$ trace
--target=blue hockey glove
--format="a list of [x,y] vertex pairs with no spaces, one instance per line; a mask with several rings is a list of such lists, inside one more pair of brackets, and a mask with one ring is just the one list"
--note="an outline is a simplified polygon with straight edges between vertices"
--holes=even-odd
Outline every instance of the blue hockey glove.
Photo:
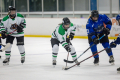
[[111,42],[110,45],[111,48],[116,48],[117,44],[116,44],[113,42]]
[[120,44],[120,37],[118,37],[115,41],[116,44]]

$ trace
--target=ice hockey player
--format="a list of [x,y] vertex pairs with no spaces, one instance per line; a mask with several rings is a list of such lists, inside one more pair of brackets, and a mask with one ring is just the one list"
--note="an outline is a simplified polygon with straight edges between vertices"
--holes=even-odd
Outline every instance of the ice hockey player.
[[[2,46],[1,45],[2,44],[1,41],[1,37],[0,39],[0,50]],[[0,26],[1,24],[1,19],[0,21]],[[1,56],[0,54],[0,58],[1,60]]]
[[[3,62],[5,65],[5,63],[9,63],[11,54],[11,48],[15,37],[17,41],[17,44],[19,51],[21,55],[21,63],[24,63],[25,61],[25,56],[24,41],[24,31],[23,30],[26,26],[26,22],[23,16],[24,15],[22,15],[18,13],[16,13],[16,8],[15,8],[11,6],[9,6],[8,12],[9,11],[7,16],[4,17],[1,22],[1,26],[0,27],[1,27],[1,31],[2,37],[4,40],[6,37],[6,43],[10,43],[12,44],[8,47],[10,48],[7,48],[5,52],[6,58]],[[13,34],[6,36],[6,34],[11,33],[12,31],[13,33]],[[16,32],[13,32],[14,30]]]
[[[111,20],[104,14],[101,15],[97,10],[93,10],[91,13],[91,17],[89,18],[87,23],[86,26],[87,31],[88,35],[88,41],[90,45],[90,46],[94,44],[95,44],[95,45],[91,47],[92,54],[98,53],[97,52],[97,44],[101,43],[104,48],[110,47],[109,46],[109,41],[108,36],[110,33],[111,28],[112,24]],[[110,48],[106,50],[107,53],[110,58],[109,57],[109,62],[110,64],[114,64],[114,59],[113,54],[111,48]],[[99,65],[99,55],[95,55],[97,56],[94,56],[94,63],[95,65]],[[104,36],[99,42],[98,38],[99,38],[105,34],[107,36]],[[106,27],[105,29],[104,25],[105,23]]]
[[[65,19],[64,17],[62,23],[57,26],[55,30],[52,34],[51,42],[52,48],[52,52],[53,66],[57,65],[56,64],[56,61],[58,53],[59,47],[59,43],[65,48],[68,53],[69,51],[74,61],[77,57],[76,52],[74,47],[73,47],[71,42],[69,41],[72,40],[73,40],[75,33],[76,27],[77,26],[73,25],[74,24],[70,22],[69,18],[65,17]],[[70,32],[69,38],[67,38],[67,36]],[[78,63],[77,59],[75,62],[76,63]],[[78,65],[80,65],[79,63]]]
[[[120,44],[120,33],[117,38],[117,39],[110,43],[110,47],[112,48],[116,48],[117,44]],[[120,14],[118,14],[116,18],[117,21],[119,26],[120,26]],[[116,69],[118,70],[116,71],[120,71],[120,67]]]

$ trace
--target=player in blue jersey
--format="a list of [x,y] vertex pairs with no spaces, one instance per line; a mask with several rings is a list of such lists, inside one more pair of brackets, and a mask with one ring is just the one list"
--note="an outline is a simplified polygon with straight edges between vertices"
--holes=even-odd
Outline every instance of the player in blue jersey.
[[[112,48],[116,48],[117,44],[120,44],[120,33],[117,38],[117,39],[110,43],[110,47]],[[120,14],[118,14],[116,18],[117,21],[119,26],[120,26]],[[116,71],[120,71],[120,67],[116,69],[118,70]]]
[[118,23],[119,27],[120,25],[120,15],[119,13],[116,17],[116,19]]
[[[1,37],[0,40],[0,50],[2,46],[1,45]],[[1,24],[1,19],[0,21],[0,26]],[[0,58],[1,60],[1,56],[0,54]]]
[[[101,43],[104,48],[110,47],[109,46],[109,41],[108,36],[110,33],[111,28],[112,24],[111,20],[104,14],[102,14],[102,15],[97,12],[99,11],[93,10],[91,13],[91,17],[89,18],[87,23],[86,26],[88,37],[88,41],[90,45],[90,46],[94,44],[95,44],[95,45],[91,47],[92,54],[98,53],[97,52],[97,44]],[[106,51],[109,57],[110,57],[109,62],[109,63],[114,64],[114,59],[113,54],[111,48],[108,48]],[[99,65],[99,55],[95,55],[97,56],[94,56],[94,63],[95,65]],[[104,35],[105,33],[105,36],[100,40],[97,39]],[[105,29],[104,25],[105,23],[106,27]]]

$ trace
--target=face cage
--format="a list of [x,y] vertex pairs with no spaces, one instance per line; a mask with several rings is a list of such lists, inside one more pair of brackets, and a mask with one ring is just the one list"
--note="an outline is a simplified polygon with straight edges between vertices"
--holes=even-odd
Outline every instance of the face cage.
[[[11,19],[14,19],[16,16],[16,10],[11,10],[10,12],[9,10],[9,15]],[[11,16],[11,11],[15,11],[15,14],[12,14]]]
[[66,30],[70,28],[70,26],[69,26],[67,29],[64,25],[69,25],[71,24],[63,24],[63,29],[64,28]]
[[99,16],[93,16],[96,17],[97,17],[97,20],[93,20],[93,17],[91,15],[92,22],[93,21],[98,21],[98,17]]

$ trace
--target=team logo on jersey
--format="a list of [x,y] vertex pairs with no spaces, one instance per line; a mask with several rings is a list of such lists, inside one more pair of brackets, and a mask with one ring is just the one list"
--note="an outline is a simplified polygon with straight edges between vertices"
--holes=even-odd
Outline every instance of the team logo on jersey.
[[92,28],[94,25],[93,23]]
[[87,33],[89,33],[89,29],[87,29]]
[[96,28],[94,28],[95,32],[99,32],[103,31],[104,26],[101,24],[99,26],[98,24]]
[[11,29],[17,29],[17,25],[18,26],[15,22],[15,24],[11,24],[10,30]]

